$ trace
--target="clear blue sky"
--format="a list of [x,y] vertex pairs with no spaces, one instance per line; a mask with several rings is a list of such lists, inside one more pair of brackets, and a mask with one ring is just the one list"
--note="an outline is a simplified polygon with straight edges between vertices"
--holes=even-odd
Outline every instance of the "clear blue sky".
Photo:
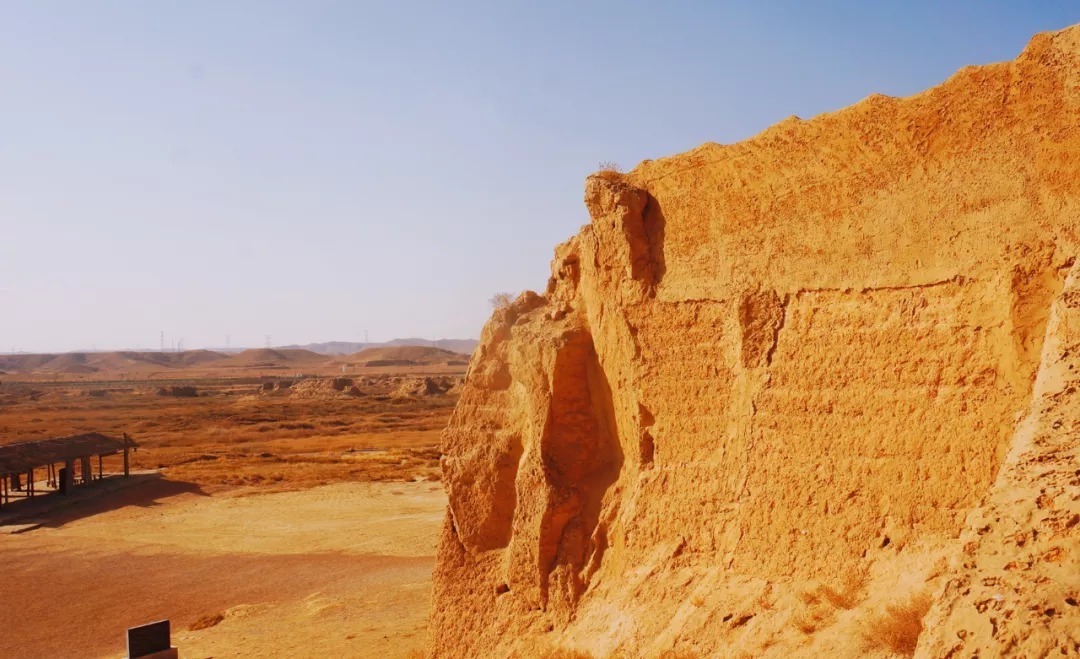
[[706,141],[736,142],[791,114],[807,117],[853,103],[873,92],[904,96],[940,82],[961,66],[1014,58],[1033,33],[1080,22],[1080,4],[1074,0],[935,2],[357,2],[4,0],[0,5],[0,350],[44,351],[158,346],[159,330],[191,347],[262,344],[268,333],[275,344],[328,340],[383,340],[397,336],[476,337],[488,314],[491,293],[544,288],[553,247],[588,221],[581,199],[584,177],[603,160],[631,168],[641,160],[682,152]]

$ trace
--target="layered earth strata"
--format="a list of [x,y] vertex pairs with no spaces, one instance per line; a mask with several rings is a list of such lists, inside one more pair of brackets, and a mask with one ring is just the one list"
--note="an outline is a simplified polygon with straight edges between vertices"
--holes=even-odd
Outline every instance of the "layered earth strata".
[[602,172],[586,180],[585,200],[592,222],[557,249],[545,293],[525,293],[490,319],[470,365],[462,398],[443,437],[443,467],[449,500],[436,569],[431,649],[436,656],[533,656],[558,649],[600,656],[870,656],[1075,655],[1080,652],[1080,463],[1077,446],[1080,433],[1080,265],[1080,27],[1036,36],[1016,61],[964,69],[936,88],[909,98],[872,96],[846,109],[807,121],[791,118],[738,145],[707,144],[685,154],[643,163],[627,174]]

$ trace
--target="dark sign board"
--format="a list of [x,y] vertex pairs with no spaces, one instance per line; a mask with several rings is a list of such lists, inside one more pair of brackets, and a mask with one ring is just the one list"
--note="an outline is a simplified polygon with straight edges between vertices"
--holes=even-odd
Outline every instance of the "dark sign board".
[[127,629],[127,638],[128,658],[133,659],[149,655],[166,650],[171,649],[171,632],[169,620],[163,620]]

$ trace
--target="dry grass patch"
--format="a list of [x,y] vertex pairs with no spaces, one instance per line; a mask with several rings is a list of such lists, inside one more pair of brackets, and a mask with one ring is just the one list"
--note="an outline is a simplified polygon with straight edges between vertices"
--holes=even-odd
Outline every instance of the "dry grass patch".
[[820,585],[813,589],[800,592],[797,597],[807,606],[814,606],[824,601],[828,603],[834,608],[848,610],[854,608],[861,600],[861,595],[865,580],[865,575],[858,573],[851,573],[844,581],[842,590],[838,590],[828,585]]
[[858,600],[857,596],[857,592],[847,591],[842,593],[828,586],[823,586],[817,590],[819,595],[835,607],[846,610],[854,607]]
[[822,601],[816,593],[801,593],[800,600],[804,603],[792,615],[789,622],[804,635],[810,635],[834,623],[836,608]]
[[847,610],[854,608],[862,600],[862,593],[868,576],[862,572],[851,572],[844,579],[841,591],[839,591],[827,585],[820,586],[817,591],[819,596],[837,608]]
[[[208,493],[225,489],[258,487],[260,491],[294,490],[338,482],[406,480],[438,481],[440,476],[438,440],[458,398],[454,395],[392,399],[378,394],[393,390],[401,376],[381,375],[361,378],[370,396],[327,400],[276,395],[254,395],[262,388],[257,382],[244,380],[214,381],[192,380],[205,395],[189,399],[153,395],[154,387],[124,392],[112,387],[106,399],[81,395],[85,384],[59,382],[40,385],[49,391],[40,401],[23,394],[21,387],[5,382],[0,385],[0,396],[12,398],[10,405],[5,398],[0,420],[0,442],[94,431],[116,436],[129,431],[140,447],[132,456],[132,469],[161,469],[167,479],[195,484]],[[104,459],[104,471],[114,473],[122,469],[122,457],[112,456]],[[71,405],[56,406],[55,401],[63,399]]]
[[623,175],[616,163],[608,161],[598,163],[598,170],[592,175],[610,181],[618,181],[622,179]]
[[495,294],[490,298],[489,303],[494,310],[507,308],[514,302],[514,294],[509,292],[500,292]]
[[931,597],[925,593],[917,593],[901,603],[887,606],[884,613],[869,620],[863,633],[865,649],[887,649],[895,653],[910,656],[914,654],[918,641],[923,629],[923,620],[932,603]]

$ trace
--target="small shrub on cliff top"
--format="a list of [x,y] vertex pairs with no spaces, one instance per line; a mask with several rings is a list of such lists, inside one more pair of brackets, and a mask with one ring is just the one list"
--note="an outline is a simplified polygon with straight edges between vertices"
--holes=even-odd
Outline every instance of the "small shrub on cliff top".
[[513,293],[505,292],[500,292],[493,295],[489,302],[493,309],[502,309],[508,307],[514,301]]
[[622,174],[617,164],[610,161],[605,161],[598,164],[598,171],[593,175],[608,180],[616,180],[622,177]]
[[923,620],[933,601],[927,593],[919,593],[898,604],[887,606],[885,613],[868,621],[864,634],[864,644],[867,649],[886,648],[895,653],[909,656],[914,654],[919,637],[923,629]]

